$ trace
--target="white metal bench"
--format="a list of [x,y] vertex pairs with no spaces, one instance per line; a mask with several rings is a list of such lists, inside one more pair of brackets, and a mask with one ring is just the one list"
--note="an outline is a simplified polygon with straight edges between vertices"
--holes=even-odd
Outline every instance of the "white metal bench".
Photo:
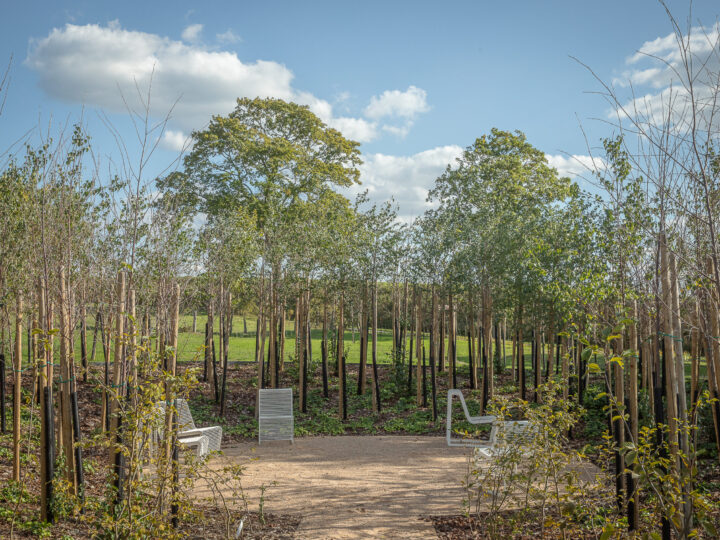
[[292,388],[284,388],[280,389],[259,389],[258,394],[258,434],[259,444],[265,441],[282,440],[289,440],[292,444],[294,435],[293,403]]
[[209,442],[208,447],[208,451],[219,451],[221,447],[222,437],[222,426],[214,426],[198,428],[195,424],[188,404],[185,399],[178,398],[177,401],[179,433],[179,440],[184,443],[187,438],[197,436],[207,436]]
[[[178,411],[178,441],[181,446],[194,449],[199,458],[213,451],[219,451],[221,446],[222,436],[222,426],[215,426],[200,428],[196,427],[190,410],[186,400],[178,397],[176,404]],[[160,420],[156,425],[151,436],[151,446],[156,447],[162,439],[164,426],[162,419],[164,419],[166,407],[165,402],[157,402],[155,405],[155,413]]]
[[448,389],[447,406],[446,437],[448,446],[455,446],[474,447],[487,446],[488,442],[483,440],[471,439],[461,439],[452,437],[452,421],[453,399],[455,396],[460,400],[466,419],[469,423],[474,425],[495,423],[497,417],[491,415],[481,416],[470,416],[465,400],[461,391],[456,389]]
[[491,458],[500,454],[507,449],[514,447],[520,450],[520,454],[524,454],[524,449],[530,448],[534,434],[531,428],[529,421],[521,420],[523,421],[498,421],[494,423],[490,435],[489,444],[477,445],[477,453],[487,458]]

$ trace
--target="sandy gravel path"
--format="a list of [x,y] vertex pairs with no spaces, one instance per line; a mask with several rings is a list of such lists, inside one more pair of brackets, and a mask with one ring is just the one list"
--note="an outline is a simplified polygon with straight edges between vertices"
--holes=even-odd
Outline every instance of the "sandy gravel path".
[[256,443],[244,443],[222,449],[228,459],[245,464],[243,487],[253,510],[257,510],[261,484],[270,485],[265,496],[265,511],[302,515],[302,521],[296,537],[306,539],[388,538],[436,538],[432,523],[419,519],[424,515],[461,513],[464,494],[462,483],[467,467],[468,449],[447,447],[443,437],[385,436],[340,436],[336,437],[312,437],[296,439],[294,444],[283,442],[266,443],[259,447]]

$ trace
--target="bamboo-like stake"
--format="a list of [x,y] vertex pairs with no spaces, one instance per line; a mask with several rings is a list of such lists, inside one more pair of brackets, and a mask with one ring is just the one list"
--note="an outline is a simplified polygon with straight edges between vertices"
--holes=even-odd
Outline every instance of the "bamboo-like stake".
[[[704,296],[705,303],[704,308],[705,316],[709,323],[710,328],[706,330],[706,363],[708,379],[708,385],[711,399],[717,400],[720,396],[720,389],[716,382],[716,367],[720,353],[720,342],[717,337],[720,336],[720,320],[718,316],[717,303],[718,293],[717,289],[704,290]],[[717,401],[711,406],[713,417],[713,422],[715,433],[716,446],[720,458],[720,417],[718,404]],[[712,257],[707,257],[707,268],[709,275],[712,275],[713,265]]]
[[[178,508],[176,498],[179,480],[179,466],[178,421],[175,409],[177,403],[176,396],[166,381],[166,404],[171,402],[172,406],[167,406],[165,433],[166,441],[166,458],[171,459],[172,487],[171,514],[173,527],[177,527],[177,516]],[[173,283],[169,326],[170,353],[168,357],[168,370],[174,379],[177,373],[177,357],[179,321],[180,288],[178,283]]]
[[[176,358],[178,333],[179,307],[180,292],[179,291],[179,285],[174,283],[171,299],[170,320],[170,349],[167,354],[168,360],[168,372],[173,378],[176,374],[177,356]],[[171,436],[173,425],[173,407],[169,405],[166,409],[165,438],[165,445],[166,449],[165,453],[166,459],[171,459]],[[165,389],[166,403],[174,403],[175,396],[169,381],[165,382]]]
[[[219,292],[217,302],[217,308],[219,324],[218,333],[218,349],[221,373],[223,369],[223,365],[225,346],[225,333],[226,315],[224,307],[225,295],[225,291],[222,278],[220,281]],[[220,404],[222,400],[222,385],[221,380],[218,381],[220,392],[216,397],[217,403]]]
[[213,332],[212,323],[212,300],[210,299],[207,306],[207,315],[205,328],[204,353],[204,360],[203,377],[204,383],[208,381],[211,375],[211,337]]
[[[627,362],[627,386],[628,408],[629,429],[632,442],[636,445],[638,444],[639,425],[638,408],[638,343],[636,323],[631,323],[628,328],[628,336],[630,351]],[[639,523],[639,503],[637,495],[637,463],[631,464],[632,470],[626,473],[626,492],[628,523],[628,529],[632,531],[637,530]],[[637,320],[637,302],[633,300],[630,310],[630,315],[633,320]]]
[[[208,377],[212,381],[215,400],[219,400],[219,383],[217,374],[215,357],[214,324],[214,304],[212,294],[208,303],[207,327],[208,325],[207,347],[206,351],[209,373]],[[258,380],[258,386],[262,384],[262,375],[260,372]],[[256,348],[257,346],[257,339],[256,341]]]
[[494,363],[492,360],[492,333],[493,305],[492,298],[488,285],[483,285],[483,320],[484,342],[485,351],[484,356],[486,365],[483,384],[483,414],[484,409],[494,396]]
[[337,364],[340,378],[339,385],[339,415],[342,420],[347,420],[347,411],[345,405],[346,401],[345,396],[345,376],[346,372],[345,367],[344,344],[344,295],[341,291],[338,308],[337,339]]
[[693,305],[691,320],[692,327],[690,336],[691,340],[691,393],[690,397],[691,409],[691,416],[695,417],[694,412],[696,408],[698,398],[699,366],[700,361],[699,356],[700,345],[699,324],[699,317],[700,309],[698,296],[696,296]]
[[669,431],[669,444],[673,460],[673,466],[677,471],[678,461],[677,386],[675,379],[675,350],[672,333],[673,328],[672,315],[672,293],[670,275],[670,264],[665,234],[660,232],[659,242],[660,246],[660,271],[662,286],[661,314],[664,333],[664,343],[666,390],[667,419]]
[[518,379],[520,390],[521,399],[525,400],[526,398],[525,362],[524,357],[524,347],[523,338],[522,321],[523,307],[521,303],[518,309],[518,335],[517,339],[518,343],[517,345],[518,351],[517,350],[518,358]]
[[15,331],[14,372],[14,389],[13,412],[13,481],[20,482],[20,469],[21,411],[22,371],[22,331],[23,309],[23,298],[18,294],[16,308]]
[[[673,343],[675,347],[675,383],[677,390],[677,411],[679,427],[678,442],[681,450],[685,456],[690,456],[689,431],[689,425],[687,421],[687,400],[685,384],[685,374],[682,331],[680,316],[679,287],[676,258],[674,253],[670,253],[670,271],[672,302],[672,309],[671,314],[674,334]],[[683,484],[683,530],[690,530],[692,525],[692,501],[690,495],[691,486]],[[678,466],[687,472],[685,460],[680,459]]]
[[[422,330],[421,293],[418,291],[416,295],[416,351],[415,358],[416,368],[415,372],[416,382],[416,402],[417,406],[422,406],[422,338],[423,340]],[[452,388],[452,369],[450,369],[450,384]]]
[[[455,305],[453,302],[453,295],[449,293],[448,298],[448,343],[447,347],[448,363],[448,388],[455,388],[455,364],[453,364],[453,360],[455,357],[455,320]],[[418,390],[418,405],[420,405],[420,394]],[[418,365],[420,365],[420,357],[418,357]],[[421,387],[418,383],[418,389]]]
[[[104,366],[104,383],[102,389],[102,393],[101,397],[102,401],[101,407],[102,425],[103,432],[109,429],[108,392],[110,384],[109,365],[109,337],[106,326],[106,322],[101,312],[98,312],[98,316],[96,324],[100,327],[100,335],[101,347],[103,352]],[[159,343],[159,335],[157,340]]]
[[619,337],[614,340],[614,353],[617,360],[613,362],[612,367],[613,371],[614,387],[613,391],[616,405],[612,410],[612,414],[613,434],[615,438],[615,469],[616,491],[616,498],[619,510],[622,511],[625,505],[625,494],[626,490],[625,479],[625,465],[624,454],[622,448],[625,441],[625,431],[623,419],[625,407],[624,371],[622,363],[623,347],[623,338],[621,334]]
[[6,422],[6,403],[5,405],[6,397],[5,393],[6,381],[6,372],[5,355],[3,351],[4,347],[4,326],[0,321],[0,326],[3,326],[2,336],[0,336],[2,340],[0,344],[0,433],[5,434],[7,429]]
[[518,348],[517,339],[517,332],[514,332],[512,339],[512,356],[511,360],[512,368],[512,377],[514,381],[518,382],[518,378],[517,361],[516,362],[517,354],[517,346]]
[[81,363],[83,370],[83,382],[87,382],[88,377],[88,373],[87,342],[87,316],[85,292],[85,287],[83,286],[81,295],[80,314],[80,335],[81,357]]
[[119,450],[115,445],[118,436],[119,420],[119,398],[122,393],[122,361],[123,343],[125,300],[126,296],[125,285],[125,272],[119,272],[117,277],[116,292],[115,298],[117,303],[115,326],[114,357],[113,358],[113,382],[111,387],[109,408],[110,420],[110,439],[112,442],[110,449],[110,455],[111,463],[116,463],[118,458]]
[[59,432],[60,426],[59,422],[55,422],[55,393],[53,387],[55,372],[54,335],[55,337],[53,300],[50,291],[50,287],[46,280],[44,284],[46,293],[46,324],[45,328],[46,332],[46,362],[48,384],[51,388],[50,392],[52,411],[53,446],[58,449],[55,455],[59,455],[62,449],[62,439]]
[[41,390],[40,399],[41,407],[40,462],[41,520],[48,523],[53,520],[51,503],[52,483],[52,476],[51,472],[53,459],[51,457],[54,452],[51,446],[51,440],[52,429],[50,424],[52,407],[50,393],[51,388],[48,382],[44,348],[42,344],[46,338],[45,326],[46,322],[45,303],[45,291],[42,279],[37,280],[38,318],[39,322],[33,324],[41,333],[37,335],[40,339],[35,358],[41,367],[39,375]]
[[507,329],[507,319],[504,314],[502,325],[502,336],[501,340],[502,356],[502,363],[504,368],[506,368],[506,351]]
[[321,353],[321,362],[323,390],[323,395],[325,399],[329,398],[328,375],[329,375],[328,366],[328,313],[327,300],[325,300],[323,304],[323,323],[322,330]]
[[306,333],[301,330],[304,328],[304,294],[298,294],[296,318],[297,323],[296,328],[301,331],[298,336],[298,374],[299,378],[298,389],[298,401],[301,411],[305,412],[302,406],[306,398],[305,394],[306,386],[306,362],[307,360],[305,355],[306,347],[305,343],[306,339]]
[[[270,380],[270,385],[273,389],[278,387],[278,376],[279,368],[276,356],[277,339],[276,335],[278,326],[277,316],[278,312],[277,301],[277,281],[276,277],[278,273],[274,266],[270,283],[270,298],[269,321],[269,338],[268,347]],[[296,336],[300,338],[301,327],[296,324]],[[298,351],[296,358],[300,357],[302,351]],[[299,314],[296,314],[296,320],[299,319]]]
[[360,309],[360,360],[358,370],[358,383],[357,394],[362,396],[365,392],[366,386],[367,357],[368,333],[367,295],[367,281],[363,287]]
[[231,331],[230,327],[232,318],[232,294],[228,291],[226,294],[226,311],[224,319],[225,326],[222,330],[225,336],[223,342],[222,382],[221,389],[220,411],[220,415],[224,417],[225,411],[227,381],[227,375],[229,359],[229,342]]
[[570,355],[568,344],[569,338],[564,336],[562,340],[561,361],[561,371],[562,385],[563,399],[566,400],[569,398],[569,353]]
[[306,313],[306,324],[304,329],[305,341],[305,348],[304,352],[305,360],[305,368],[304,378],[305,384],[304,395],[304,399],[302,403],[302,408],[303,412],[307,412],[307,403],[308,393],[309,375],[308,373],[309,369],[312,365],[312,344],[311,321],[310,307],[311,303],[310,298],[310,280],[308,280],[308,289],[306,293],[306,304],[307,308]]
[[129,325],[128,331],[129,337],[129,355],[130,365],[129,367],[130,381],[129,380],[131,402],[134,408],[137,404],[138,378],[137,355],[137,336],[138,332],[137,328],[136,311],[136,294],[134,289],[129,291],[128,299]]
[[437,421],[437,400],[436,377],[436,363],[439,352],[438,336],[439,332],[438,307],[438,296],[435,284],[432,285],[432,327],[431,334],[432,338],[431,343],[430,366],[431,374],[431,394],[433,421]]
[[443,298],[442,304],[439,306],[440,312],[440,323],[439,348],[439,363],[438,370],[441,374],[445,369],[446,345],[445,340],[446,342],[446,306]]
[[61,378],[60,385],[60,422],[66,468],[66,479],[72,487],[74,494],[77,495],[77,486],[75,470],[74,449],[74,436],[72,426],[72,412],[70,400],[71,388],[71,366],[70,341],[72,337],[65,270],[61,267],[59,275],[59,291],[58,306],[60,313],[60,374]]
[[377,328],[378,324],[377,289],[377,280],[373,279],[372,304],[372,352],[373,374],[373,410],[376,412],[380,412],[381,408],[381,403],[377,357]]
[[279,370],[281,373],[284,372],[285,348],[285,342],[286,338],[285,331],[285,324],[286,312],[283,299],[281,303],[280,310],[279,343]]
[[540,386],[543,384],[543,377],[542,372],[543,368],[542,353],[542,332],[539,327],[536,327],[534,335],[535,351],[535,401],[540,404],[541,398],[539,391]]
[[555,318],[554,313],[551,312],[550,318],[548,340],[548,353],[547,370],[546,374],[549,380],[551,377],[552,369],[551,367],[553,356],[554,358],[556,344],[555,325]]
[[[469,359],[470,381],[471,389],[478,389],[478,382],[477,363],[475,360],[475,351],[473,346],[476,339],[476,323],[475,325],[476,317],[474,303],[471,295],[470,303],[469,326]],[[433,313],[433,317],[435,317],[435,313]],[[434,296],[432,301],[435,301]]]

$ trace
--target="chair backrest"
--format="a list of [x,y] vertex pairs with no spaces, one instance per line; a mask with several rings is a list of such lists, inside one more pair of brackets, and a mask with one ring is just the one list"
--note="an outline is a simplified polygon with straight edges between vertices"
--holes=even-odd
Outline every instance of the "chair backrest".
[[453,396],[458,397],[462,406],[466,418],[471,418],[463,395],[461,391],[457,389],[448,389],[448,402],[450,402]]
[[529,421],[501,421],[493,424],[490,437],[491,445],[495,446],[496,444],[504,445],[511,444],[521,446],[526,445],[532,442],[534,435],[534,431],[531,427]]
[[275,418],[288,416],[292,417],[293,411],[293,405],[292,388],[284,388],[280,389],[259,389],[259,410],[258,414],[259,418]]
[[178,417],[178,421],[179,431],[187,431],[197,429],[195,424],[188,404],[186,400],[178,397],[177,401]]

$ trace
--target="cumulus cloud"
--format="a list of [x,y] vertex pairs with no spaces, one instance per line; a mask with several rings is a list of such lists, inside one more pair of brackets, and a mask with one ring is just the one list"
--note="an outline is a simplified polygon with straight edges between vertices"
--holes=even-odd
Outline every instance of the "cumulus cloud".
[[123,96],[134,106],[138,88],[145,89],[152,83],[152,100],[156,113],[165,114],[173,108],[173,128],[188,131],[203,127],[214,114],[226,114],[231,111],[237,97],[276,97],[289,100],[294,97],[291,71],[279,63],[259,60],[253,63],[242,63],[234,53],[210,51],[153,34],[122,29],[117,25],[106,26],[90,25],[79,26],[68,24],[64,28],[52,30],[47,37],[33,42],[26,63],[39,73],[39,84],[48,95],[69,102],[80,102],[118,112],[126,111]]
[[203,28],[203,24],[193,24],[186,27],[181,34],[182,40],[193,43],[198,41]]
[[[711,27],[693,26],[687,34],[679,36],[673,33],[643,43],[637,52],[626,59],[627,69],[618,77],[613,80],[622,106],[621,117],[631,115],[643,123],[662,124],[668,120],[678,125],[687,120],[685,116],[689,113],[690,94],[688,89],[692,80],[695,102],[699,107],[695,114],[698,121],[710,118],[715,98],[719,90],[718,81],[720,70],[720,23],[716,23]],[[689,76],[685,69],[685,60],[691,66]],[[673,111],[674,115],[668,116],[669,109]],[[610,116],[614,116],[619,111],[613,111]],[[625,89],[632,88],[632,93]]]
[[336,118],[332,118],[326,123],[339,131],[349,138],[361,142],[371,141],[377,137],[377,127],[375,123],[371,123],[364,119],[348,117],[340,117]]
[[602,159],[596,157],[585,155],[555,155],[545,154],[549,165],[557,170],[559,175],[574,178],[587,177],[597,170],[601,170],[606,166]]
[[426,99],[427,95],[424,90],[411,85],[407,90],[403,92],[399,90],[387,90],[379,96],[373,96],[365,110],[365,114],[370,118],[378,119],[384,117],[399,117],[408,119],[412,119],[418,114],[429,110]]
[[406,91],[394,90],[386,90],[379,96],[373,96],[365,110],[365,116],[375,120],[386,119],[403,121],[400,125],[387,124],[383,126],[383,130],[399,137],[405,137],[413,125],[414,120],[419,114],[429,111],[426,90],[410,85]]
[[181,131],[171,130],[166,130],[160,140],[160,145],[164,148],[176,152],[180,152],[189,150],[191,146],[191,140],[188,135],[187,135]]
[[[114,112],[124,112],[126,108],[123,98],[136,108],[137,89],[148,89],[152,81],[152,103],[156,114],[165,114],[172,109],[170,127],[173,131],[189,133],[206,125],[212,115],[230,113],[238,97],[273,97],[306,105],[327,124],[340,130],[349,138],[363,142],[374,140],[382,131],[374,118],[357,118],[334,115],[332,103],[292,87],[293,72],[281,63],[262,60],[243,63],[234,52],[211,50],[191,42],[199,37],[203,25],[189,25],[183,33],[183,42],[154,34],[124,29],[115,21],[107,26],[94,24],[82,25],[68,24],[62,28],[53,29],[46,37],[32,41],[26,63],[39,74],[39,85],[48,95],[65,101],[100,107]],[[412,107],[398,105],[397,114],[406,118]],[[424,103],[424,92],[411,86],[410,94],[420,92]],[[423,107],[414,106],[419,112]]]
[[399,218],[407,222],[421,214],[431,205],[426,200],[428,192],[434,185],[435,179],[442,174],[446,167],[462,155],[463,150],[460,146],[449,145],[434,148],[408,156],[396,156],[377,153],[363,155],[364,163],[360,166],[362,184],[345,190],[347,195],[351,197],[367,189],[370,201],[381,203],[393,197],[399,206]]

